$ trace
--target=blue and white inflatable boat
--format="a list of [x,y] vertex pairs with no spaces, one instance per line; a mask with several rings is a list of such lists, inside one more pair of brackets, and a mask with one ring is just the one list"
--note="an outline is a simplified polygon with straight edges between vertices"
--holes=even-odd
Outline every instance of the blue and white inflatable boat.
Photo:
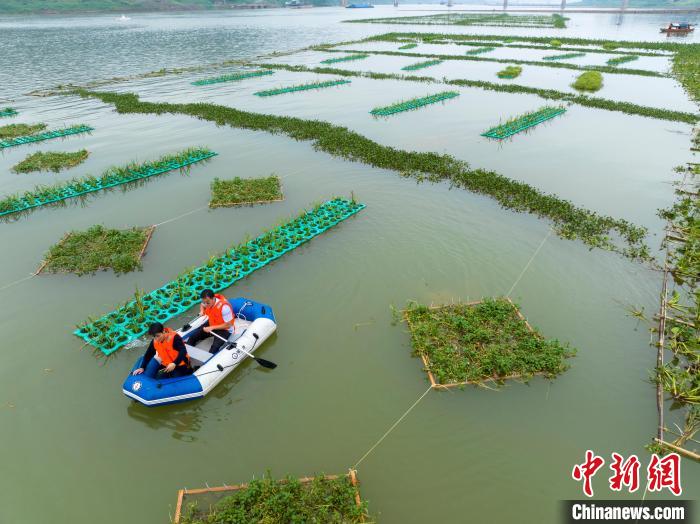
[[[195,371],[192,375],[172,378],[153,378],[144,374],[134,376],[130,374],[123,383],[123,392],[126,396],[147,406],[155,406],[187,401],[205,396],[248,357],[243,350],[251,354],[263,344],[275,331],[277,326],[271,306],[243,298],[229,300],[236,316],[234,323],[235,331],[217,354],[212,355],[208,350],[214,337],[210,337],[199,343],[197,347],[191,346],[187,343],[189,337],[195,329],[203,325],[207,320],[207,316],[200,316],[177,331],[185,342],[191,363]],[[131,371],[140,368],[143,357],[139,357]]]

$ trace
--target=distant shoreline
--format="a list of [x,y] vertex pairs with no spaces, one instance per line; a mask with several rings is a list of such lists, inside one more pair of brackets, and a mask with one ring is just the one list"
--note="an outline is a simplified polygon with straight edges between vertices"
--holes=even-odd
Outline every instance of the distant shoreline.
[[[198,11],[206,12],[217,11],[262,10],[269,9],[281,9],[285,6],[276,4],[244,4],[240,5],[218,6],[205,7],[201,6],[172,6],[160,8],[149,7],[145,8],[130,7],[128,8],[119,8],[63,10],[49,9],[26,11],[4,11],[0,10],[0,16],[21,16],[44,15],[50,16],[71,15],[123,14],[169,13],[174,13],[181,12],[188,13]],[[316,7],[327,7],[325,6],[313,6]]]

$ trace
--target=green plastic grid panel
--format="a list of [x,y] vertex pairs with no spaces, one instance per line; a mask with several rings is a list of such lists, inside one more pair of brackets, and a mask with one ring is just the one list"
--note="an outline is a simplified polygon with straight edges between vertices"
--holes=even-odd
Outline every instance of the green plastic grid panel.
[[0,117],[9,117],[18,115],[18,113],[14,108],[10,107],[5,107],[7,108],[0,109]]
[[330,64],[342,62],[352,61],[366,59],[371,55],[364,53],[354,54],[336,58],[330,58],[322,61],[321,64]]
[[496,47],[491,46],[487,46],[485,47],[481,47],[476,49],[470,50],[465,53],[467,55],[476,55],[485,53],[490,52],[496,49]]
[[90,193],[107,189],[137,180],[144,179],[193,164],[217,155],[217,153],[200,151],[194,153],[185,160],[165,162],[157,167],[152,166],[129,172],[130,176],[121,178],[104,184],[100,179],[78,179],[59,185],[54,188],[57,195],[51,198],[45,198],[26,193],[22,196],[16,199],[16,206],[12,209],[0,212],[0,217],[17,213],[21,213],[35,208],[84,195]]
[[636,60],[639,58],[637,55],[623,55],[607,60],[607,64],[611,66],[615,66]]
[[482,134],[481,136],[501,140],[539,124],[547,120],[551,119],[564,113],[566,109],[562,107],[544,107],[537,111],[522,116],[504,124],[495,127]]
[[429,60],[426,61],[415,63],[401,68],[401,70],[408,71],[413,71],[433,66],[442,63],[442,60]]
[[375,116],[389,116],[397,113],[414,109],[439,102],[459,96],[459,92],[453,91],[447,91],[420,98],[416,98],[408,101],[395,104],[388,106],[373,109],[370,113]]
[[18,137],[11,139],[0,141],[0,149],[52,139],[72,135],[86,133],[94,130],[92,127],[81,125],[62,129],[45,132],[37,134]]
[[547,61],[566,60],[586,56],[586,53],[575,52],[569,53],[554,55],[546,56],[541,59]]
[[288,93],[315,89],[319,89],[352,83],[350,80],[333,80],[335,81],[330,81],[306,84],[275,89],[261,91],[254,93],[257,96],[265,97],[268,96],[273,96]]
[[[143,296],[140,305],[134,300],[88,324],[84,324],[73,332],[77,336],[106,355],[110,355],[125,345],[146,333],[148,325],[155,321],[164,322],[181,314],[195,306],[201,291],[209,287],[218,292],[224,290],[240,280],[357,213],[366,207],[363,203],[337,198],[326,202],[294,219],[244,244],[230,249],[220,256],[211,259],[205,264],[188,272]],[[108,345],[99,341],[106,333]]]
[[198,86],[208,85],[227,82],[243,80],[244,79],[269,75],[275,74],[273,70],[257,70],[255,71],[234,73],[217,77],[198,80],[191,83],[191,85]]
[[408,43],[404,45],[403,45],[398,48],[400,50],[407,50],[411,49],[416,48],[418,44],[416,43]]

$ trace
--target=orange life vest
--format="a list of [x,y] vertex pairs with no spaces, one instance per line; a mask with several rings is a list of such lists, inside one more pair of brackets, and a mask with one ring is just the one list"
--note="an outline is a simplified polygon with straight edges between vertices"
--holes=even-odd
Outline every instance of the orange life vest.
[[[174,362],[178,355],[178,351],[172,346],[177,333],[169,328],[164,328],[165,339],[161,342],[154,340],[154,347],[158,356],[161,360],[161,365],[166,366]],[[184,366],[189,364],[189,354],[187,358],[178,365]]]
[[[209,322],[209,326],[216,326],[227,323],[223,318],[222,308],[226,305],[230,307],[233,314],[233,308],[225,297],[220,294],[215,294],[216,302],[211,307],[203,308],[203,312],[208,318]],[[230,328],[233,329],[233,324]],[[235,318],[234,314],[233,318]]]

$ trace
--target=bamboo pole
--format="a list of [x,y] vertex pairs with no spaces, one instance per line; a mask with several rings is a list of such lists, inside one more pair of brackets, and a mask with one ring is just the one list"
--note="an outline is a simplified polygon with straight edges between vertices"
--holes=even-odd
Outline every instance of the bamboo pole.
[[666,442],[661,439],[655,438],[654,441],[664,447],[681,455],[696,461],[700,462],[700,454],[698,454],[680,447],[676,446],[673,444]]
[[657,353],[657,372],[656,397],[658,417],[657,440],[664,441],[664,416],[663,393],[663,387],[660,378],[660,373],[664,366],[663,355],[665,343],[666,314],[667,308],[668,270],[668,262],[669,252],[668,246],[664,263],[664,269],[661,293],[660,296],[661,300],[658,330]]

